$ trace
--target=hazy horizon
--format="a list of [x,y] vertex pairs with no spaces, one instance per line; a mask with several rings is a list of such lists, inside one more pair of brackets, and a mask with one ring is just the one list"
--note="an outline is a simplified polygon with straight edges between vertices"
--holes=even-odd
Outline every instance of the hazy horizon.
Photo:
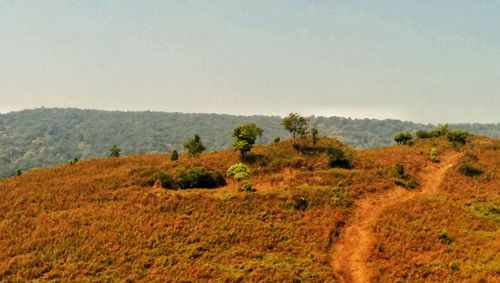
[[64,107],[107,110],[230,114],[235,115],[285,115],[293,111],[306,115],[405,120],[420,123],[500,123],[500,118],[500,31],[498,27],[500,2],[442,1],[423,1],[415,3],[396,1],[285,1],[217,2],[97,1],[75,2],[47,1],[7,1],[0,4],[0,113],[43,107]]

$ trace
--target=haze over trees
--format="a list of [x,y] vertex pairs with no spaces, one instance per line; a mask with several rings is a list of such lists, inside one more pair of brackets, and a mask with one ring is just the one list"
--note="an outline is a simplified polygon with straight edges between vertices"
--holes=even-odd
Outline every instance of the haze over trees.
[[[66,162],[75,158],[84,159],[109,156],[109,145],[118,144],[122,150],[121,155],[126,155],[142,153],[167,152],[183,150],[183,143],[195,134],[200,135],[207,150],[217,150],[231,147],[233,139],[231,135],[236,126],[249,122],[254,123],[263,129],[262,143],[270,143],[278,137],[282,140],[289,138],[290,134],[281,124],[282,118],[277,116],[237,116],[213,114],[193,114],[150,112],[129,112],[44,108],[4,114],[0,114],[0,177],[14,176],[19,168],[23,171]],[[413,133],[419,130],[431,131],[435,126],[394,120],[356,119],[333,117],[314,117],[308,117],[310,126],[318,129],[323,136],[333,136],[350,146],[356,148],[372,148],[394,144],[392,138],[395,133],[405,131]],[[449,124],[450,129],[462,129],[473,134],[500,137],[500,124]]]

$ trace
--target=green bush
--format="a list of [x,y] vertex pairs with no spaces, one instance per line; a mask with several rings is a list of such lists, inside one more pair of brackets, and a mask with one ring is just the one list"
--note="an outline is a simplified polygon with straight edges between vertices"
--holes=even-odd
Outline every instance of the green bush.
[[376,246],[376,250],[379,252],[383,252],[385,249],[385,245],[382,243],[377,243]]
[[348,154],[344,152],[341,148],[335,147],[330,147],[327,149],[328,161],[328,165],[333,168],[343,168],[348,169],[352,168],[352,157]]
[[459,270],[459,267],[457,263],[455,262],[451,262],[448,266],[451,270],[456,272],[457,271]]
[[433,162],[437,162],[438,160],[438,150],[436,148],[432,148],[430,154],[430,160]]
[[463,164],[459,166],[458,171],[460,173],[468,177],[475,177],[479,176],[483,174],[483,171],[469,164]]
[[281,140],[279,136],[277,137],[275,137],[273,142],[275,143],[279,143]]
[[192,188],[215,188],[224,185],[225,181],[222,182],[221,178],[217,176],[217,173],[213,173],[206,168],[202,166],[195,166],[185,170],[181,169],[177,171],[176,178],[176,182],[179,188],[183,189]]
[[160,182],[160,186],[163,188],[170,189],[174,187],[174,182],[171,176],[164,172],[160,171],[158,174],[158,181]]
[[401,144],[406,145],[411,143],[413,138],[413,136],[408,132],[400,132],[402,133],[395,134],[394,137],[394,141],[399,145]]
[[241,163],[236,163],[238,164],[234,164],[229,167],[226,173],[227,176],[232,178],[236,181],[239,182],[243,180],[245,180],[249,178],[251,173],[248,167],[245,165]]
[[461,130],[453,130],[447,133],[447,137],[450,142],[454,142],[462,144],[465,144],[469,135],[469,133],[465,131]]
[[393,175],[396,177],[400,178],[404,178],[406,177],[405,170],[403,165],[399,163],[397,163],[393,168]]
[[438,137],[442,136],[447,135],[448,131],[449,132],[448,128],[448,124],[439,124],[438,126],[434,128],[431,132],[431,135],[434,137]]
[[176,150],[172,151],[172,152],[170,156],[170,160],[173,161],[174,161],[178,160],[179,156],[177,150]]
[[110,152],[109,156],[112,157],[120,157],[121,149],[115,144],[113,145],[112,146],[109,151]]
[[450,239],[448,232],[445,230],[443,230],[439,233],[438,238],[439,240],[444,243],[448,243],[448,245],[451,241],[451,237]]
[[420,130],[416,132],[416,136],[419,138],[424,139],[428,138],[432,138],[433,136],[431,132],[423,130]]

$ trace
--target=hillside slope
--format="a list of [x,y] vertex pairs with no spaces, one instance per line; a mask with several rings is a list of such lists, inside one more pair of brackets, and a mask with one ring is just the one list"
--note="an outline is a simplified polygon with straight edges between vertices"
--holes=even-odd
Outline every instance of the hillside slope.
[[[309,146],[299,151],[293,150],[290,141],[256,147],[245,162],[253,172],[250,181],[257,191],[245,192],[235,190],[236,183],[228,179],[228,185],[215,189],[166,190],[158,187],[157,174],[161,170],[175,177],[178,170],[202,165],[211,170],[225,172],[229,165],[239,162],[238,153],[230,150],[203,154],[195,159],[182,156],[179,161],[170,161],[166,154],[141,155],[83,161],[32,172],[0,182],[0,281],[46,280],[67,281],[163,281],[167,278],[178,281],[285,281],[322,282],[349,281],[349,267],[342,263],[339,268],[331,268],[337,262],[357,253],[368,255],[362,265],[366,280],[392,281],[407,280],[414,282],[429,280],[468,281],[478,280],[494,281],[500,279],[500,258],[498,210],[499,201],[500,141],[474,137],[465,146],[451,144],[444,139],[417,140],[413,146],[390,147],[371,150],[352,150],[333,139],[321,138],[317,146]],[[329,168],[325,149],[336,146],[354,157],[352,169]],[[351,229],[362,229],[369,240],[367,245],[357,245],[361,238],[354,238],[350,248],[345,237],[360,237]],[[475,177],[464,176],[457,170],[465,165],[481,170],[482,174]],[[376,207],[365,224],[359,215],[359,209],[367,204]],[[440,163],[433,163],[428,158],[431,147],[438,147]],[[396,163],[404,166],[404,175],[393,175]],[[445,229],[452,240],[437,237]],[[411,189],[410,181],[418,183],[417,188]],[[388,196],[401,194],[401,199]]]
[[[85,159],[106,156],[111,145],[118,144],[125,154],[163,152],[182,149],[182,144],[194,134],[199,134],[209,150],[219,150],[230,147],[232,129],[241,123],[253,121],[265,130],[261,143],[268,143],[278,136],[285,138],[289,136],[280,124],[280,118],[269,116],[238,116],[211,114],[193,114],[150,112],[118,112],[70,109],[34,109],[0,115],[0,178],[14,175],[18,169],[25,171],[32,168],[39,168],[57,164],[76,158]],[[311,117],[311,125],[318,128],[321,135],[334,136],[350,146],[357,148],[368,148],[392,145],[392,134],[405,130],[412,132],[433,126],[395,120],[351,119],[336,117]],[[476,134],[500,137],[500,124],[464,124],[450,126],[462,128]]]

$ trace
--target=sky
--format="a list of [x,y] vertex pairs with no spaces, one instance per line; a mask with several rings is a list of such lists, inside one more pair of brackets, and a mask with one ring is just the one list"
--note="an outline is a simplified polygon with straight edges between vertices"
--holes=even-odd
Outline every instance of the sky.
[[500,123],[500,1],[487,0],[393,1],[269,1],[153,1],[149,0],[29,1],[0,0],[0,113],[42,107],[71,107],[110,110],[149,110],[153,111],[280,115],[297,112],[307,115],[364,118],[393,118],[425,123],[458,122]]

